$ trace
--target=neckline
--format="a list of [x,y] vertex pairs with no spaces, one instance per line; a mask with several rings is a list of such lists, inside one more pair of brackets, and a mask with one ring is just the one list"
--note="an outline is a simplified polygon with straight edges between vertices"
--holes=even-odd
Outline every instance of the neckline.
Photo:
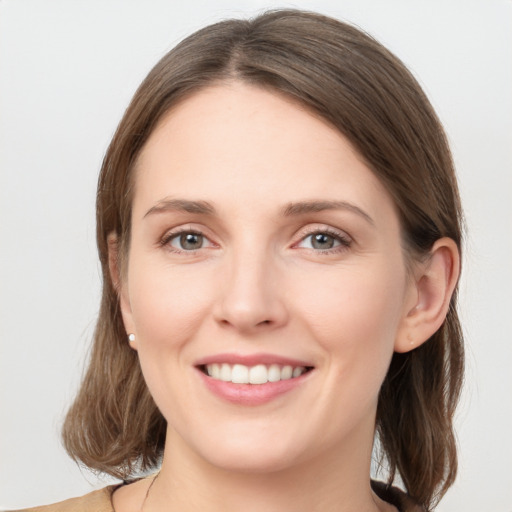
[[[415,503],[405,492],[398,488],[380,481],[371,479],[371,485],[372,489],[377,495],[382,500],[397,508],[398,512],[406,512],[423,511],[424,509]],[[116,512],[113,503],[113,495],[116,490],[124,486],[126,486],[147,478],[153,478],[156,474],[152,474],[145,477],[141,477],[128,480],[124,480],[121,483],[112,485],[108,487],[111,512]]]

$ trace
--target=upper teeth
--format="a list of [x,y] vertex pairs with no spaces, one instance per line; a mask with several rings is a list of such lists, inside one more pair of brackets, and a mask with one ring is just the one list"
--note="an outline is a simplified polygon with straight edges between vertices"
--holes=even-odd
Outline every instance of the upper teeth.
[[264,384],[268,382],[276,382],[282,380],[286,380],[300,376],[306,371],[306,367],[294,367],[290,365],[281,366],[276,364],[268,366],[261,364],[250,367],[239,364],[231,365],[226,363],[220,364],[215,363],[206,365],[206,373],[213,378],[228,382],[243,384]]

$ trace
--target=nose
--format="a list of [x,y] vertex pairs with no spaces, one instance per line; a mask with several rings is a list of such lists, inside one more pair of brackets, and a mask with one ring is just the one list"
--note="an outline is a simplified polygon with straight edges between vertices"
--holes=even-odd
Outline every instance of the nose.
[[285,301],[286,290],[283,289],[280,270],[272,256],[264,252],[245,251],[233,256],[226,263],[226,271],[222,273],[222,281],[214,311],[215,320],[224,327],[229,327],[245,334],[253,334],[277,328],[285,325],[288,320],[288,312]]

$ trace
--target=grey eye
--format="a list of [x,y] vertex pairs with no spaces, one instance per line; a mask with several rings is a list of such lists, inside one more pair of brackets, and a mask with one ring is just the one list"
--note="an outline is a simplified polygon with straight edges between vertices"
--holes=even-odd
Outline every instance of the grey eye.
[[316,233],[311,235],[310,234],[311,242],[311,247],[315,249],[329,249],[334,247],[339,242],[332,236],[328,234],[324,233]]
[[326,232],[317,232],[311,234],[307,236],[300,242],[299,246],[310,249],[322,250],[326,250],[333,249],[345,243],[338,236],[330,234]]
[[204,238],[202,234],[187,232],[189,233],[182,233],[173,238],[170,245],[179,249],[188,251],[200,249],[204,246]]

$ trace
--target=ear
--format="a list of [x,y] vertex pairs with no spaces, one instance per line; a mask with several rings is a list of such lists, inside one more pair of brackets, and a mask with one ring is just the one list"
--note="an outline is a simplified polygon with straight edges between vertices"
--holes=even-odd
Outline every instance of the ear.
[[452,295],[459,277],[460,269],[460,255],[456,244],[452,239],[444,237],[436,241],[431,250],[428,259],[416,267],[413,277],[411,299],[406,305],[405,316],[402,320],[395,343],[395,351],[403,353],[412,350],[428,340],[442,325],[448,312]]
[[[126,278],[122,273],[120,266],[119,245],[117,234],[112,231],[108,236],[107,240],[108,248],[108,260],[110,277],[114,288],[118,296],[123,321],[127,334],[127,340],[132,348],[136,349],[137,347],[135,328],[133,320],[127,287]],[[128,336],[134,334],[129,339]]]

